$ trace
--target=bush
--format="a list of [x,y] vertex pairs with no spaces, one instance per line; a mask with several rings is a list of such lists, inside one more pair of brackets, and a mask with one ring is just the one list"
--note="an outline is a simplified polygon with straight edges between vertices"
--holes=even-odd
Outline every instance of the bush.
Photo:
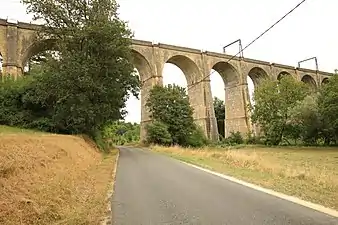
[[3,82],[0,82],[0,124],[4,125],[13,126],[27,127],[30,121],[34,121],[30,113],[30,110],[26,110],[24,103],[24,96],[32,82],[30,78],[19,78],[15,80],[11,77],[4,77]]
[[147,138],[146,139],[147,143],[151,144],[168,145],[172,144],[172,138],[169,132],[168,133],[168,129],[167,125],[161,122],[157,121],[153,121],[152,123],[146,125],[147,134]]
[[280,81],[267,79],[255,89],[254,97],[255,105],[250,107],[252,111],[252,117],[251,115],[252,122],[259,125],[262,132],[270,144],[275,145],[279,145],[283,140],[286,135],[292,133],[292,136],[298,134],[295,130],[288,127],[290,120],[290,110],[296,106],[308,95],[310,90],[305,83],[297,81],[290,76],[284,76]]
[[247,136],[245,140],[245,144],[251,145],[262,144],[262,142],[261,138],[262,137],[256,136],[250,132],[246,134],[248,135]]
[[160,121],[165,124],[172,140],[172,143],[176,145],[187,146],[187,137],[193,133],[195,128],[194,120],[193,115],[193,110],[190,105],[189,98],[185,89],[176,85],[169,85],[164,87],[158,86],[153,87],[150,91],[149,97],[146,104],[153,120]]
[[105,140],[103,137],[102,132],[99,131],[92,135],[94,137],[89,137],[92,138],[94,140],[98,148],[102,151],[106,153],[109,153],[112,147],[110,143],[106,141]]
[[198,126],[196,126],[196,127],[192,133],[188,136],[187,136],[186,140],[186,144],[184,145],[191,147],[200,147],[204,146],[208,144],[208,141],[204,134],[203,130]]
[[103,132],[103,137],[106,141],[111,142],[111,144],[121,145],[139,142],[140,138],[140,125],[136,123],[133,124],[129,122],[121,121],[112,121],[114,122],[110,122],[104,127]]
[[230,136],[224,139],[223,143],[229,145],[234,145],[243,144],[244,142],[244,140],[241,133],[239,131],[235,132],[233,130],[230,134]]

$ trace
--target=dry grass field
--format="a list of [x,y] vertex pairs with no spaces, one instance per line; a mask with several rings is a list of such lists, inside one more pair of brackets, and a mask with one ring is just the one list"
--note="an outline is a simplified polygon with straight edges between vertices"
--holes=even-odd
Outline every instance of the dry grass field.
[[116,150],[109,154],[104,155],[95,148],[94,144],[82,137],[47,134],[0,126],[0,224],[99,224],[101,218],[105,216],[105,211],[107,207],[107,196],[109,185],[113,179],[112,175],[117,154]]
[[241,179],[245,181],[249,182],[306,200],[338,210],[338,148],[312,148],[308,147],[292,148],[274,148],[247,146],[248,147],[223,149],[219,148],[187,149],[176,147],[165,148],[167,147],[152,146],[152,150],[172,157],[187,162],[215,171]]

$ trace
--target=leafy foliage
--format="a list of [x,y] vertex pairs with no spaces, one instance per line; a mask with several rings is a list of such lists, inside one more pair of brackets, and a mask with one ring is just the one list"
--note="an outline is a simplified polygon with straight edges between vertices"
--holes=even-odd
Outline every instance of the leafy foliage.
[[140,139],[140,125],[136,123],[133,124],[129,122],[119,121],[115,121],[109,125],[106,126],[103,131],[103,138],[108,142],[112,144],[121,145],[123,145],[129,143],[135,143],[139,141]]
[[[125,114],[124,108],[130,92],[137,97],[139,90],[139,78],[133,71],[130,48],[132,35],[125,22],[119,19],[117,14],[118,6],[114,0],[55,0],[51,1],[39,0],[22,0],[36,19],[44,22],[37,40],[40,44],[31,59],[29,75],[14,81],[10,78],[4,77],[4,82],[0,83],[0,124],[68,134],[87,134],[101,146],[105,145],[104,140],[108,139],[117,144],[136,141],[139,137],[139,125],[113,121],[121,120]],[[309,95],[309,90],[306,85],[287,76],[278,81],[265,81],[257,87],[254,96],[255,106],[252,107],[252,118],[262,129],[266,143],[276,145],[290,139],[308,144],[317,144],[321,142],[328,144],[338,143],[338,79],[335,75],[320,91],[318,95]],[[185,88],[170,85],[166,87],[155,86],[151,91],[146,105],[151,113],[154,122],[148,125],[148,141],[160,144],[178,144],[184,146],[198,147],[208,143],[202,131],[194,122],[193,113]],[[214,98],[215,117],[221,122],[225,117],[224,101]],[[229,144],[240,144],[244,142],[243,137],[238,133],[233,133],[224,141]],[[256,143],[260,140],[249,137],[247,143]],[[224,132],[224,128],[220,128],[220,133]]]
[[245,143],[246,144],[251,145],[255,145],[262,144],[262,137],[258,136],[257,136],[251,132],[248,132],[246,136],[244,141]]
[[232,132],[234,131],[230,132],[230,133],[229,137],[228,137],[223,140],[223,143],[229,145],[235,145],[242,144],[244,143],[244,139],[241,133],[239,132]]
[[138,76],[133,73],[134,68],[131,62],[131,32],[123,21],[118,18],[117,13],[118,6],[114,0],[72,0],[66,1],[22,0],[28,8],[28,12],[33,14],[35,18],[43,21],[44,25],[39,33],[38,41],[41,45],[39,49],[44,50],[49,47],[54,51],[46,51],[41,60],[35,60],[33,69],[28,77],[23,78],[15,84],[11,81],[7,81],[1,85],[1,99],[2,105],[0,118],[2,124],[15,125],[23,127],[37,128],[42,130],[70,134],[85,134],[97,140],[101,138],[104,127],[113,121],[121,119],[125,114],[123,109],[130,92],[137,97],[139,90],[139,83]]
[[271,144],[275,145],[280,144],[292,144],[288,141],[293,140],[293,144],[317,145],[320,144],[334,144],[338,142],[338,125],[338,118],[337,114],[338,106],[338,80],[337,76],[333,76],[328,83],[321,87],[318,92],[312,92],[311,94],[305,84],[296,81],[291,78],[283,78],[280,82],[272,81],[266,81],[255,93],[256,107],[252,108],[253,112],[253,121],[258,123],[262,127],[267,144]]
[[225,105],[224,101],[216,97],[214,97],[213,103],[215,112],[215,116],[217,120],[221,120],[224,121],[225,117]]
[[195,146],[200,145],[201,139],[203,143],[205,139],[204,134],[199,131],[197,131],[197,127],[194,123],[193,114],[193,110],[190,105],[188,96],[184,88],[174,85],[169,85],[165,87],[156,86],[151,90],[146,105],[151,113],[152,120],[158,121],[166,125],[169,133],[172,139],[172,144],[176,144],[184,146]]
[[194,129],[193,112],[192,108],[190,106],[189,100],[184,88],[174,85],[168,85],[167,87],[155,86],[151,91],[146,105],[151,113],[151,117],[155,120],[160,121],[168,126],[168,130],[172,137],[174,144],[183,144],[185,141],[185,137],[191,134]]
[[277,145],[282,142],[283,137],[292,131],[293,127],[290,127],[290,109],[294,108],[300,101],[302,101],[309,92],[308,88],[303,82],[298,82],[291,77],[287,76],[278,81],[267,80],[255,89],[254,97],[255,105],[252,109],[253,112],[252,117],[253,122],[260,125],[267,140],[267,142],[273,145]]
[[225,106],[224,101],[216,97],[214,97],[213,105],[214,107],[215,115],[217,122],[218,132],[223,138],[225,135]]
[[120,109],[124,107],[128,91],[132,91],[136,96],[138,89],[138,81],[137,76],[132,75],[133,67],[129,61],[131,56],[130,43],[131,34],[123,22],[118,19],[116,15],[117,6],[115,1],[85,1],[81,0],[63,1],[53,6],[45,1],[28,1],[23,2],[27,4],[29,11],[34,13],[36,17],[44,19],[46,23],[42,34],[47,34],[49,38],[54,40],[55,48],[59,53],[59,59],[49,58],[46,65],[46,73],[37,81],[40,83],[31,95],[35,100],[37,95],[41,96],[37,104],[43,105],[47,103],[51,107],[50,112],[53,121],[61,131],[72,130],[73,133],[91,133],[100,128],[109,120],[121,119],[121,113]]
[[146,125],[147,133],[147,143],[150,143],[162,145],[168,145],[172,144],[172,140],[171,135],[168,131],[168,129],[167,125],[159,121],[155,121],[151,123]]
[[207,138],[206,138],[202,129],[197,124],[195,128],[189,136],[187,136],[186,141],[186,146],[188,146],[196,148],[204,146],[208,144],[209,144],[209,142]]
[[328,144],[332,142],[338,143],[338,87],[338,77],[336,74],[334,77],[330,78],[329,82],[326,84],[324,86],[321,90],[318,101],[318,109],[319,113],[322,117],[323,125],[323,133],[325,136],[325,143]]
[[308,95],[293,108],[289,112],[290,116],[290,120],[288,124],[289,128],[288,136],[296,142],[299,140],[308,145],[318,144],[316,143],[320,138],[322,134],[323,124],[321,115],[319,114],[318,103],[318,97],[317,93],[312,95]]
[[0,82],[0,124],[12,126],[16,126],[26,124],[33,121],[34,119],[30,113],[29,110],[25,110],[25,106],[23,103],[23,97],[28,89],[29,89],[28,85],[31,83],[31,79],[27,78],[28,79],[22,79],[14,80],[11,76],[3,77],[3,82]]

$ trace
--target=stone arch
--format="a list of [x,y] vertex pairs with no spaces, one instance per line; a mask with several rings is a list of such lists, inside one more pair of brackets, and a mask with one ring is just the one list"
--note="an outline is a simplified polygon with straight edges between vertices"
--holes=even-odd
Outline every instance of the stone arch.
[[248,75],[251,79],[253,81],[254,85],[255,88],[266,79],[268,79],[268,73],[263,69],[259,67],[254,67],[249,71]]
[[311,76],[306,74],[307,75],[304,75],[301,79],[301,81],[307,84],[313,89],[315,89],[317,86],[315,79]]
[[225,131],[225,136],[228,137],[232,131],[239,131],[244,133],[244,131],[247,128],[245,111],[244,94],[244,88],[241,82],[241,78],[239,73],[236,68],[232,65],[226,62],[220,61],[213,65],[212,69],[218,72],[222,78],[224,83],[225,91],[225,125],[224,123]]
[[24,68],[25,64],[26,65],[30,58],[39,53],[48,50],[54,50],[55,48],[55,40],[51,39],[45,39],[47,40],[36,41],[32,43],[32,44],[22,51],[21,56],[21,68]]
[[289,72],[285,71],[282,71],[278,74],[277,79],[278,80],[279,80],[286,76],[290,76],[293,77]]
[[137,70],[139,74],[141,83],[140,99],[141,103],[141,124],[140,122],[141,127],[140,134],[141,140],[145,140],[146,136],[146,131],[145,127],[151,120],[149,111],[147,109],[146,104],[149,94],[150,91],[153,85],[153,80],[151,79],[154,74],[153,73],[151,65],[144,55],[142,55],[139,51],[132,49],[132,62],[134,66]]
[[208,115],[206,115],[206,106],[207,106],[204,82],[200,82],[203,76],[200,69],[196,63],[192,59],[187,56],[181,55],[179,54],[168,57],[168,59],[163,61],[162,70],[163,74],[164,64],[169,63],[174,65],[181,69],[186,79],[187,83],[187,92],[189,99],[190,104],[193,109],[193,117],[196,124],[199,125],[204,132],[207,137],[210,129],[208,122]]
[[329,78],[325,77],[327,78],[322,79],[322,80],[321,84],[324,85],[328,83],[329,82]]
[[152,70],[149,61],[139,52],[133,49],[132,50],[132,62],[136,69],[138,70],[141,82],[145,82],[147,80],[152,77]]
[[200,79],[202,78],[201,73],[199,68],[193,60],[186,56],[182,55],[175,55],[171,57],[164,63],[170,63],[180,68],[184,74],[187,82],[188,87],[192,85]]
[[240,83],[240,78],[239,74],[234,66],[226,62],[221,61],[219,62],[218,62],[212,66],[212,69],[218,72],[222,78],[225,86],[225,88],[230,87],[236,85]]

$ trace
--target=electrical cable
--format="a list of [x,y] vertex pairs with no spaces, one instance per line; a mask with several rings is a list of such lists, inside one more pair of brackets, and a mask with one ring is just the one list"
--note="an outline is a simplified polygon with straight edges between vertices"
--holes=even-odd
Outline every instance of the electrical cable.
[[[250,46],[276,25],[280,22],[306,1],[307,0],[303,0],[299,3],[282,17],[267,29],[252,41],[242,49],[236,54],[231,57],[226,63],[228,63],[233,59],[239,54],[249,47]],[[214,69],[214,71],[210,73],[210,74],[206,76],[201,80],[194,83],[190,86],[189,85],[188,90],[189,90],[193,87],[202,82],[206,80],[205,79],[211,76],[215,71]]]

